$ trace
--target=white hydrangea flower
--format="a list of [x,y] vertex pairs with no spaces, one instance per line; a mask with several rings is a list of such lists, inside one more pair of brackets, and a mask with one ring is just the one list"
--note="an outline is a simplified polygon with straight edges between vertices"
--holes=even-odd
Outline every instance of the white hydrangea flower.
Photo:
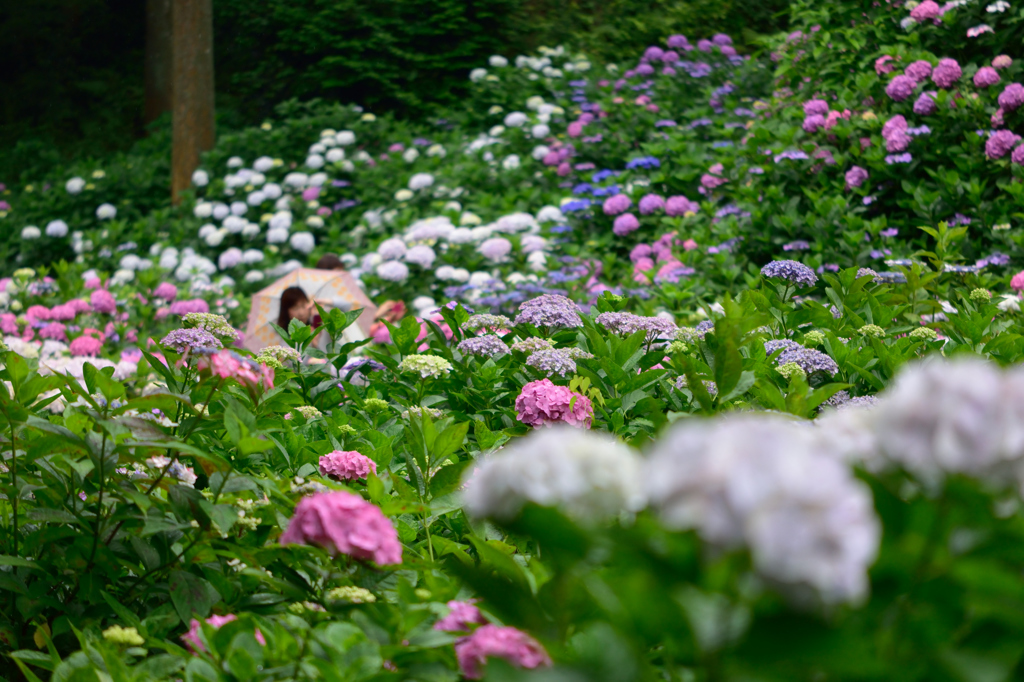
[[394,260],[402,258],[405,254],[407,249],[405,243],[400,238],[390,238],[385,240],[377,247],[377,252],[383,260]]
[[455,268],[451,274],[451,279],[456,282],[461,283],[465,283],[470,280],[471,276],[468,270],[464,268]]
[[212,216],[217,220],[223,220],[231,214],[230,207],[223,203],[219,202],[214,204],[212,210]]
[[137,270],[141,260],[136,254],[128,254],[121,258],[119,263],[120,269]]
[[476,68],[471,71],[469,77],[472,82],[479,82],[483,81],[487,77],[487,73],[486,69],[480,68]]
[[411,190],[419,190],[427,188],[434,184],[434,176],[428,173],[416,173],[409,179],[408,188]]
[[345,153],[343,149],[337,148],[333,148],[326,152],[325,157],[326,161],[332,163],[336,163],[345,159]]
[[86,184],[85,180],[79,177],[73,177],[66,182],[65,187],[67,194],[76,195],[82,192]]
[[426,151],[426,156],[431,157],[442,158],[446,156],[446,150],[443,145],[436,143],[429,146]]
[[546,138],[550,133],[550,129],[548,125],[542,124],[535,124],[531,129],[531,136],[536,139],[541,139]]
[[314,143],[308,150],[309,154],[321,155],[326,152],[327,148],[324,144],[320,143]]
[[198,187],[206,187],[209,183],[209,174],[205,171],[200,169],[193,172],[192,177],[191,175],[192,184]]
[[621,513],[637,511],[643,507],[644,501],[640,480],[641,460],[635,452],[612,436],[564,426],[536,430],[482,460],[468,478],[464,494],[465,510],[476,518],[513,519],[527,502],[559,508],[580,521],[593,523]]
[[289,242],[292,248],[305,254],[311,253],[315,247],[315,238],[310,232],[299,232],[298,233],[292,234]]
[[243,252],[242,261],[247,264],[252,264],[264,261],[265,256],[262,250],[256,249],[248,249]]
[[198,218],[207,218],[212,216],[214,207],[212,203],[208,202],[198,202],[193,210],[194,216]]
[[531,157],[538,161],[543,159],[550,152],[550,148],[545,145],[536,145],[531,152]]
[[300,172],[291,172],[286,175],[284,179],[284,184],[291,187],[300,188],[304,188],[309,180],[308,175]]
[[519,155],[513,154],[506,157],[502,160],[502,165],[505,170],[513,170],[519,168],[521,163]]
[[322,217],[314,215],[306,218],[305,222],[308,227],[315,229],[319,229],[323,227],[325,223]]
[[648,459],[643,478],[648,498],[666,525],[677,528],[695,528],[708,543],[724,548],[749,547],[755,567],[762,576],[802,603],[813,596],[825,603],[860,602],[866,597],[868,586],[867,571],[877,555],[881,533],[868,488],[857,480],[839,458],[823,452],[809,427],[773,415],[745,415],[714,420],[685,420],[663,435]]
[[387,281],[398,282],[403,282],[408,278],[409,272],[409,267],[400,261],[394,260],[390,260],[379,264],[375,271],[378,277]]
[[236,201],[231,203],[230,208],[231,214],[237,216],[242,216],[246,214],[249,209],[249,205],[245,202],[240,201]]
[[436,257],[434,250],[429,246],[421,244],[408,249],[404,256],[405,261],[419,266],[423,268],[427,268],[431,267]]
[[408,201],[413,198],[414,194],[411,190],[403,188],[397,191],[394,196],[395,200],[401,202]]
[[68,235],[69,229],[67,224],[62,220],[57,219],[49,222],[45,228],[45,234],[50,237],[55,238],[62,238]]
[[282,228],[270,228],[266,234],[266,240],[268,244],[278,244],[287,242],[289,238],[289,230]]
[[418,159],[420,155],[419,151],[415,147],[411,147],[405,150],[402,155],[403,160],[408,163],[411,163]]
[[438,307],[435,299],[428,296],[419,296],[412,300],[412,306],[421,317],[430,312]]
[[267,183],[263,186],[262,191],[267,199],[274,200],[281,198],[282,194],[282,188],[277,183]]
[[215,247],[220,245],[228,233],[227,230],[221,229],[216,229],[206,236],[204,240],[208,246]]
[[22,240],[33,240],[37,239],[41,237],[41,231],[38,227],[34,226],[27,226],[22,229],[21,236]]
[[536,220],[539,223],[554,222],[561,222],[565,220],[564,214],[562,212],[558,207],[548,205],[543,207],[536,215]]
[[116,217],[117,211],[116,207],[109,203],[104,203],[96,208],[96,215],[98,219],[103,220],[112,219]]
[[241,234],[243,237],[248,239],[260,234],[260,227],[257,223],[247,222],[241,230]]
[[263,280],[265,276],[263,272],[259,270],[251,270],[244,275],[244,280],[249,283],[253,283],[258,282]]
[[226,164],[228,168],[239,168],[244,166],[244,160],[238,156],[234,156],[229,158]]
[[344,130],[337,133],[335,137],[337,144],[341,146],[347,146],[355,143],[356,139],[355,133],[350,130]]
[[[495,125],[490,129],[488,133],[491,138],[495,138],[498,137],[504,133],[506,129],[504,125]],[[486,144],[492,144],[500,140],[488,140]]]
[[261,156],[254,161],[253,166],[254,170],[261,173],[265,173],[271,170],[274,166],[274,162],[272,158],[268,156]]
[[489,59],[489,65],[494,68],[502,68],[508,66],[508,59],[503,56],[499,55],[492,55]]

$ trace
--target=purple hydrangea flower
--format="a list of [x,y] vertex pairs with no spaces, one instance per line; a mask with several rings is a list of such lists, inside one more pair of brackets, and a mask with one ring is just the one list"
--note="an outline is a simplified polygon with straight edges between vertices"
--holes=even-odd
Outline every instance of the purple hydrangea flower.
[[919,60],[909,64],[905,70],[906,75],[918,82],[922,82],[930,76],[932,71],[932,66],[930,62],[923,60]]
[[828,114],[829,110],[829,106],[826,101],[819,99],[813,99],[804,103],[803,108],[805,117],[816,115],[824,116]]
[[603,205],[603,210],[606,215],[618,215],[628,210],[632,203],[631,199],[626,194],[617,194],[606,199]]
[[684,195],[670,197],[665,204],[665,208],[667,216],[676,217],[681,216],[688,212],[698,213],[701,207],[695,202],[688,200]]
[[974,85],[979,88],[986,88],[998,84],[1001,79],[998,73],[994,68],[986,66],[979,69],[973,79]]
[[808,375],[821,371],[833,376],[840,370],[837,364],[829,355],[817,350],[801,347],[794,347],[786,350],[775,360],[779,366],[791,362],[796,363]]
[[826,120],[824,116],[816,114],[805,117],[802,128],[806,133],[814,133],[825,126]]
[[616,236],[624,236],[638,229],[640,226],[639,220],[631,213],[626,213],[617,217],[613,224],[613,231]]
[[464,355],[471,355],[489,358],[509,353],[509,349],[505,342],[497,336],[492,334],[488,334],[482,336],[466,338],[456,348]]
[[536,298],[523,302],[519,308],[519,313],[514,321],[516,325],[527,323],[538,327],[557,328],[577,328],[583,326],[578,307],[575,303],[566,297],[556,294],[544,294]]
[[760,271],[763,277],[783,279],[798,285],[807,286],[813,286],[817,281],[817,277],[812,269],[801,263],[790,260],[779,260],[765,265]]
[[562,376],[575,373],[576,369],[575,359],[579,357],[591,357],[593,356],[578,349],[559,348],[561,349],[542,349],[531,354],[527,359],[526,364],[550,375],[555,374]]
[[985,147],[986,156],[990,159],[997,159],[1001,158],[1011,151],[1016,144],[1021,141],[1021,137],[1008,130],[1000,130],[993,134],[987,141]]
[[938,86],[942,88],[949,88],[961,78],[962,74],[961,68],[956,60],[949,58],[945,58],[940,60],[931,75],[933,81]]
[[930,91],[922,93],[915,102],[913,108],[913,112],[918,115],[925,116],[933,114],[936,110],[937,106],[934,98],[936,93]]
[[648,215],[664,209],[666,204],[664,198],[655,194],[648,194],[641,198],[639,205],[639,210],[641,214]]
[[176,329],[167,334],[161,341],[161,345],[180,354],[187,352],[208,349],[212,351],[223,347],[222,342],[210,332],[199,328],[188,328],[186,329]]
[[1011,83],[1005,87],[998,97],[998,103],[1001,109],[1005,112],[1013,111],[1020,107],[1024,102],[1024,86],[1019,83]]
[[868,177],[869,175],[867,170],[859,166],[854,166],[846,172],[845,177],[847,189],[855,188],[859,188]]
[[766,355],[770,357],[771,355],[780,350],[786,350],[802,348],[802,345],[790,339],[772,339],[764,341],[764,347]]
[[897,102],[902,102],[911,96],[917,85],[917,81],[909,75],[898,75],[890,82],[886,88],[886,94],[892,99]]

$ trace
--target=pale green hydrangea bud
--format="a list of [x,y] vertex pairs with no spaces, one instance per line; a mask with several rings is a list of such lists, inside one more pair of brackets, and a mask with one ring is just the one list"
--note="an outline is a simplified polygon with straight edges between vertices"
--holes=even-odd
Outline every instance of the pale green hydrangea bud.
[[787,362],[777,367],[776,369],[785,379],[790,380],[795,377],[797,377],[806,380],[806,373],[796,362]]
[[804,346],[811,348],[816,347],[823,344],[825,340],[825,335],[819,331],[809,331],[804,336]]
[[436,378],[450,373],[452,366],[446,359],[437,356],[425,355],[410,355],[405,357],[399,365],[399,370],[403,372],[420,374],[421,378],[426,378],[431,377]]
[[344,586],[330,589],[326,595],[329,601],[346,601],[352,603],[372,603],[376,602],[376,596],[371,592],[364,588],[353,586]]
[[376,413],[383,412],[389,409],[389,403],[383,399],[377,398],[369,398],[364,401],[363,407],[366,411],[372,413]]
[[114,625],[101,632],[106,641],[129,646],[142,646],[145,642],[144,638],[139,634],[136,628],[132,627],[124,628],[118,625]]
[[685,353],[689,350],[689,346],[685,342],[676,340],[672,342],[668,345],[667,349],[670,354]]
[[971,291],[970,296],[970,300],[980,303],[987,303],[991,301],[992,295],[990,291],[980,288],[976,288]]
[[308,421],[321,417],[322,415],[320,410],[313,406],[306,405],[293,408],[298,412]]
[[195,328],[202,329],[214,335],[233,342],[238,338],[238,333],[223,316],[210,313],[187,313],[183,319],[183,326],[186,328]]
[[874,338],[884,338],[886,334],[884,330],[880,326],[873,324],[863,325],[858,331],[863,335]]
[[909,337],[916,340],[927,341],[932,341],[937,339],[937,332],[933,329],[928,327],[919,327],[909,333]]

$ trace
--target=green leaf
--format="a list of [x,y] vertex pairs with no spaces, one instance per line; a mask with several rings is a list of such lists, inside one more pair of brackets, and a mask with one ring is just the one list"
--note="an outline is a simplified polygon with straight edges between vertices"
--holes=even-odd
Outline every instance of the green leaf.
[[204,579],[182,570],[173,570],[170,574],[169,584],[171,599],[176,611],[183,623],[187,623],[194,617],[206,618],[210,613],[212,606],[220,600],[221,596],[211,584]]
[[469,464],[475,460],[467,459],[442,467],[432,478],[430,484],[430,492],[432,498],[436,498],[441,497],[450,493],[457,489],[461,482],[463,473]]
[[12,566],[25,568],[38,569],[42,568],[37,563],[24,558],[8,555],[0,555],[0,566]]
[[463,422],[448,427],[435,437],[432,449],[431,468],[435,467],[446,460],[449,456],[458,451],[464,443],[469,427],[469,422]]

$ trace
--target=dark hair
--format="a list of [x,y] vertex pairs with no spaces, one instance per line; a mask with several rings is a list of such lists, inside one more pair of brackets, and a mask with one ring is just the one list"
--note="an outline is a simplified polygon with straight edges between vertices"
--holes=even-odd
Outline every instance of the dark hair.
[[326,254],[319,259],[315,267],[322,270],[329,270],[344,269],[344,264],[339,257],[333,254]]
[[282,293],[280,301],[280,310],[278,320],[278,324],[282,329],[287,330],[291,320],[290,309],[298,304],[309,300],[302,288],[293,286],[288,288]]

